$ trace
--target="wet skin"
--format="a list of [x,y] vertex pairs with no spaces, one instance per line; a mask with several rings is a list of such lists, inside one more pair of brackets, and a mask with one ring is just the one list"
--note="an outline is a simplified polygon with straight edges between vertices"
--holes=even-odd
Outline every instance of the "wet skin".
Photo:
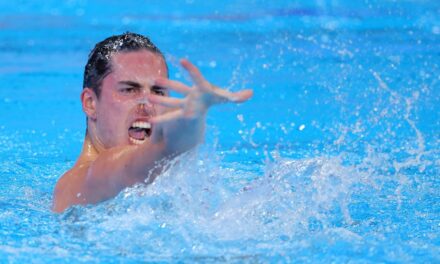
[[[152,175],[148,182],[161,172],[159,161],[163,162],[193,148],[203,140],[206,114],[209,108],[216,104],[228,102],[244,102],[252,96],[252,90],[245,90],[235,93],[218,88],[205,80],[198,69],[187,60],[182,60],[181,64],[188,72],[195,84],[191,87],[179,82],[167,79],[167,69],[162,57],[147,50],[131,52],[121,52],[112,55],[112,71],[102,81],[100,98],[91,89],[85,88],[81,95],[82,106],[87,118],[88,127],[81,154],[74,166],[59,179],[54,192],[53,211],[60,212],[73,205],[97,203],[115,196],[123,189],[136,183],[145,182],[147,175]],[[133,129],[133,124],[139,124],[139,122],[151,128],[144,131],[140,129]],[[182,94],[183,98],[168,97],[170,89]]]

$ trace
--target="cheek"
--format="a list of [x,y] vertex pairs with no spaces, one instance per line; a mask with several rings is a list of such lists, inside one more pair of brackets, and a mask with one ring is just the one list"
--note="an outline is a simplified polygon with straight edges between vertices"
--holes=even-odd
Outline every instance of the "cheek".
[[129,104],[118,102],[111,102],[101,105],[98,109],[98,121],[103,129],[107,130],[106,133],[114,133],[120,128],[124,127],[125,121],[130,108]]
[[107,105],[100,107],[98,113],[98,122],[100,118],[103,122],[107,123],[114,119],[117,119],[119,114],[121,113],[121,110],[119,106],[116,106],[111,104],[107,104]]
[[130,108],[130,102],[126,99],[122,98],[115,93],[108,96],[103,104],[101,104],[101,114],[106,115],[110,117],[117,117],[123,114],[126,110]]

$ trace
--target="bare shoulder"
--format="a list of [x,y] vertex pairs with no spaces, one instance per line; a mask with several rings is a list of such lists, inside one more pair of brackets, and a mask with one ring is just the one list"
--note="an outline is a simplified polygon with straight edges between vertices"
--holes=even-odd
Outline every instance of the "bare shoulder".
[[119,147],[103,151],[97,155],[90,157],[82,155],[73,167],[60,177],[54,189],[52,210],[55,212],[61,212],[72,205],[97,203],[115,196],[124,188],[140,181],[136,171],[133,170],[136,164],[135,153],[140,148],[130,147]]
[[57,212],[61,212],[68,207],[74,204],[83,204],[82,200],[81,193],[87,173],[91,165],[91,161],[86,163],[77,164],[68,171],[61,176],[56,185],[54,190],[53,207],[53,211]]
[[81,155],[77,163],[73,168],[68,171],[60,178],[55,186],[53,204],[53,211],[60,212],[73,205],[80,204],[94,204],[114,197],[123,189],[139,182],[144,182],[147,177],[157,173],[161,170],[156,168],[156,161],[163,159],[163,144],[149,144],[145,143],[140,146],[121,146],[101,151],[98,155]]

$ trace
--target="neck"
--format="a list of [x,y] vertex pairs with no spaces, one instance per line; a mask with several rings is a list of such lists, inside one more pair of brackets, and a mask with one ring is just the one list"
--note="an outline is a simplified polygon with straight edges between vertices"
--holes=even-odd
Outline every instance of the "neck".
[[87,126],[86,135],[84,142],[83,148],[83,152],[92,149],[96,155],[100,153],[106,149],[99,138],[98,139],[97,134],[96,123],[92,122],[88,122]]
[[99,153],[98,149],[95,147],[92,141],[88,132],[86,132],[86,136],[85,136],[83,145],[82,149],[78,162],[84,162],[91,161],[95,160]]

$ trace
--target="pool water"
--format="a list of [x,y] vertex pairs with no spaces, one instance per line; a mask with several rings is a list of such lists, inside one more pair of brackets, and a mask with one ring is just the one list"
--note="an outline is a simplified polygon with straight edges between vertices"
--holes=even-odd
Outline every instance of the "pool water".
[[[276,262],[435,263],[440,261],[440,1],[238,1],[219,3],[198,0],[174,1],[165,4],[161,1],[72,1],[0,2],[0,262],[18,263],[101,262]],[[250,102],[240,105],[223,105],[210,110],[205,144],[170,163],[168,168],[151,186],[137,185],[123,191],[115,198],[94,206],[74,207],[59,215],[50,212],[53,188],[58,178],[73,165],[80,151],[85,131],[85,118],[79,101],[83,69],[88,53],[95,43],[111,35],[131,31],[148,35],[166,55],[170,69],[170,78],[188,83],[188,78],[178,64],[178,58],[187,57],[197,65],[209,81],[232,90],[252,87],[256,93]]]

